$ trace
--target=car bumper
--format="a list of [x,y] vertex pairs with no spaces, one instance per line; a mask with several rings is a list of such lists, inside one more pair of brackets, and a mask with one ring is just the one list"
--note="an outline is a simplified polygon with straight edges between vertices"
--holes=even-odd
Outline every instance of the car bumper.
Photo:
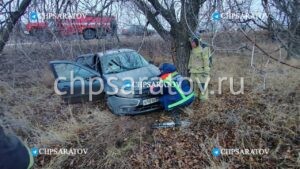
[[136,98],[127,98],[115,96],[109,96],[107,99],[109,108],[110,108],[113,113],[119,115],[135,115],[149,112],[157,110],[162,109],[161,105],[159,101],[150,104],[144,105],[143,104],[143,100],[150,99],[154,97]]

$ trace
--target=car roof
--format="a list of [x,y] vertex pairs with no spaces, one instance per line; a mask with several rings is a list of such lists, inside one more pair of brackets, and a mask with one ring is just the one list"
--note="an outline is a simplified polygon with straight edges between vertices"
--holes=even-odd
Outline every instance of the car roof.
[[120,49],[116,49],[108,50],[103,52],[99,52],[96,54],[100,57],[107,55],[115,54],[116,53],[131,52],[137,52],[135,50],[126,48],[122,48]]

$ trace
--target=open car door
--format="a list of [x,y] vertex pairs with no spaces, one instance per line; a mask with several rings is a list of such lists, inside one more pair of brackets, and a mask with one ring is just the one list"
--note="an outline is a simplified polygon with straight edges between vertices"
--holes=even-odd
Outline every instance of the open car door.
[[89,85],[92,85],[92,91],[98,91],[101,89],[101,85],[104,85],[98,80],[91,80],[97,77],[101,78],[101,76],[98,72],[80,64],[70,61],[51,61],[50,66],[55,78],[54,88],[56,93],[62,96],[63,100],[69,103],[76,103],[88,101],[94,101],[100,99],[100,95],[94,95],[91,100],[89,97],[90,91]]

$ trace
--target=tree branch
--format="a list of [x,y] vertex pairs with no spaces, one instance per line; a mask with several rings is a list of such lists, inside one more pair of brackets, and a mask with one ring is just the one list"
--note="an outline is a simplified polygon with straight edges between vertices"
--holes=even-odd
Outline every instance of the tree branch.
[[176,17],[172,16],[172,15],[171,11],[168,10],[163,7],[158,1],[159,0],[149,0],[149,1],[155,9],[157,11],[167,20],[172,27],[174,27],[178,26],[178,24],[176,20]]
[[149,6],[144,2],[140,0],[135,0],[134,2],[137,7],[143,12],[146,17],[148,21],[154,28],[164,40],[168,40],[170,39],[170,35],[169,31],[165,30],[161,24],[156,18],[156,14],[152,12]]
[[300,69],[300,67],[299,67],[292,65],[291,65],[287,63],[283,62],[280,60],[272,56],[263,49],[253,40],[243,31],[241,31],[247,39],[255,45],[258,49],[262,51],[263,54],[276,61],[282,64],[296,69]]
[[1,53],[6,43],[9,39],[9,35],[12,31],[14,26],[18,20],[24,13],[31,2],[31,0],[23,0],[20,5],[17,11],[11,13],[7,19],[6,20],[6,25],[1,28],[0,31],[0,51]]
[[105,3],[101,10],[96,13],[96,16],[100,16],[104,13],[102,12],[111,5],[113,5],[111,4],[115,1],[114,0],[110,0],[106,5]]

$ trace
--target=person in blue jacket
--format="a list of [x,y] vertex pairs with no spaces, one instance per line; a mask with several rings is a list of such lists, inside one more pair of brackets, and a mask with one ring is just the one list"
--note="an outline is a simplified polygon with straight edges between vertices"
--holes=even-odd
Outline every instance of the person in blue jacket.
[[160,86],[156,86],[151,88],[152,92],[156,93],[160,92],[161,96],[160,97],[160,102],[163,107],[166,111],[170,111],[176,114],[178,113],[178,108],[183,107],[185,107],[189,105],[193,102],[195,97],[193,91],[190,86],[190,83],[188,79],[184,79],[177,71],[176,67],[172,64],[168,63],[163,63],[165,64],[162,64],[160,68],[159,68],[161,72],[160,77]]
[[31,153],[27,147],[16,137],[11,135],[6,135],[3,130],[1,126],[0,127],[0,169],[30,169],[33,165],[33,157]]

